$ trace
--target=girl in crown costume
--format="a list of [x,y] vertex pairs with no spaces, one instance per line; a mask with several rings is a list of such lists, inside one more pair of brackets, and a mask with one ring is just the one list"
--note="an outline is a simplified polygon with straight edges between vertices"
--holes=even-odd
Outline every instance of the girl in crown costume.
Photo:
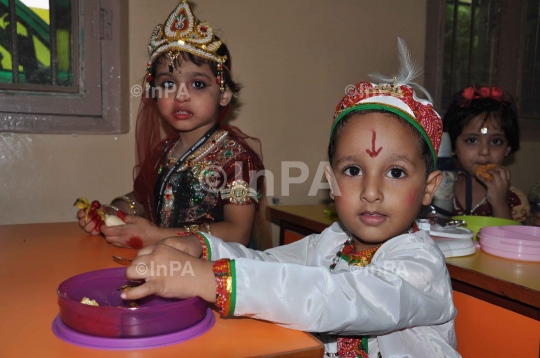
[[[452,301],[452,288],[444,256],[427,231],[419,231],[414,221],[422,205],[430,202],[442,178],[441,171],[433,171],[442,136],[442,122],[429,101],[418,99],[409,84],[418,72],[400,38],[403,71],[392,83],[380,85],[361,81],[338,105],[334,118],[328,152],[331,165],[325,171],[341,223],[335,223],[320,234],[311,235],[297,242],[260,252],[202,233],[163,240],[160,244],[140,250],[125,275],[131,280],[145,280],[144,284],[122,294],[123,299],[136,299],[155,293],[168,297],[184,298],[198,296],[217,305],[222,315],[242,315],[265,320],[293,329],[320,333],[325,346],[327,357],[458,357],[454,328],[455,308]],[[137,272],[136,265],[154,262],[167,265],[171,261],[190,262],[196,277],[182,276],[156,277]]]
[[[235,102],[240,88],[231,78],[231,59],[227,48],[214,33],[209,23],[196,19],[188,2],[184,0],[172,12],[164,25],[158,24],[152,34],[149,46],[149,60],[143,86],[147,91],[143,93],[138,115],[136,129],[137,161],[133,193],[114,199],[111,206],[133,213],[124,220],[128,225],[111,227],[87,225],[86,230],[95,233],[100,230],[108,241],[116,245],[138,248],[153,244],[166,237],[197,230],[221,236],[226,240],[263,248],[270,247],[267,226],[263,216],[266,199],[264,195],[264,170],[260,140],[246,135],[236,127],[224,124],[230,105]],[[250,241],[252,227],[256,241]],[[147,220],[135,217],[143,213]]]

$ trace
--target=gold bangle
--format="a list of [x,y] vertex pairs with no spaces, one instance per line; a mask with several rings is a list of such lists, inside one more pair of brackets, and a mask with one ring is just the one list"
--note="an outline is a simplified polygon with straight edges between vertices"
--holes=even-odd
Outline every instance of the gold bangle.
[[123,195],[115,198],[111,201],[111,204],[115,202],[113,201],[120,200],[127,202],[130,207],[132,216],[133,214],[135,217],[137,213],[136,206],[136,202],[130,199],[127,195]]
[[199,225],[195,224],[191,224],[193,225],[185,226],[184,227],[185,232],[190,233],[195,232],[193,231],[198,231],[199,229]]
[[109,208],[115,211],[116,212],[120,211],[118,210],[120,209],[115,206],[108,204],[103,204],[102,206],[106,208]]
[[204,225],[206,229],[208,234],[211,235],[210,225],[209,224],[205,222]]

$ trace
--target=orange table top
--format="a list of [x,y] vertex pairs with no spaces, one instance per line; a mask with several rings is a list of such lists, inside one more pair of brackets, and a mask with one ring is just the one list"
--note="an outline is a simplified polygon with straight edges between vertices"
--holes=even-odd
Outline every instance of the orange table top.
[[92,237],[84,233],[76,223],[55,223],[51,224],[40,224],[0,226],[0,338],[0,357],[39,357],[43,356],[66,357],[161,357],[175,356],[214,357],[276,356],[283,357],[323,357],[323,344],[309,334],[280,327],[271,323],[248,318],[223,318],[216,314],[216,324],[206,333],[190,341],[162,348],[126,351],[112,351],[83,348],[63,342],[54,335],[51,328],[53,320],[59,313],[56,290],[59,283],[70,277],[84,272],[118,266],[111,258],[112,254],[131,259],[136,255],[136,250],[119,248],[106,243],[102,237]]

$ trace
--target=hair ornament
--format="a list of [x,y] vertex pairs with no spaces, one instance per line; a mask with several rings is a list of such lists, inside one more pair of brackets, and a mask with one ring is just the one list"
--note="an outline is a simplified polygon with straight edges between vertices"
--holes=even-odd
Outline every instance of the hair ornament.
[[394,87],[399,87],[406,85],[417,89],[423,92],[429,102],[433,102],[432,98],[426,88],[413,81],[423,73],[422,68],[412,57],[403,38],[398,37],[398,49],[400,66],[398,74],[391,77],[386,77],[378,72],[367,75],[377,82],[391,84],[393,83]]
[[155,27],[152,33],[150,42],[148,46],[149,58],[147,69],[147,82],[151,82],[153,78],[151,74],[151,69],[154,62],[161,54],[168,53],[170,62],[169,67],[169,73],[172,73],[174,69],[174,63],[181,51],[188,52],[192,54],[218,63],[218,68],[217,81],[220,86],[220,90],[224,92],[223,65],[228,58],[225,56],[219,56],[216,52],[222,44],[215,36],[212,28],[208,22],[197,19],[194,15],[190,5],[186,0],[183,0],[169,16],[166,21],[165,25],[159,24]]
[[485,135],[488,133],[489,127],[489,117],[487,112],[484,112],[482,116],[483,124],[480,130],[481,133]]
[[490,99],[495,100],[504,104],[504,102],[508,101],[508,97],[506,93],[498,87],[479,87],[481,88],[473,87],[468,87],[463,90],[461,95],[463,100],[462,107],[466,107],[470,105],[473,100],[478,99]]

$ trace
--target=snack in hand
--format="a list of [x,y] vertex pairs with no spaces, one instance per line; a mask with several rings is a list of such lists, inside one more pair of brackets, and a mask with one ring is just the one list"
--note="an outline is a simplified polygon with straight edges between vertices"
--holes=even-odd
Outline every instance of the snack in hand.
[[488,170],[494,168],[498,166],[497,164],[485,164],[487,165],[482,165],[478,166],[475,172],[475,176],[480,176],[488,180],[489,181],[493,181],[494,179],[493,175],[490,174],[486,172]]
[[105,214],[105,221],[104,219],[105,225],[110,226],[108,227],[115,226],[126,225],[126,224],[123,220],[118,217],[113,215],[109,215]]
[[125,292],[131,290],[133,288],[140,286],[139,284],[125,284],[127,285],[123,285],[116,291],[120,291]]

